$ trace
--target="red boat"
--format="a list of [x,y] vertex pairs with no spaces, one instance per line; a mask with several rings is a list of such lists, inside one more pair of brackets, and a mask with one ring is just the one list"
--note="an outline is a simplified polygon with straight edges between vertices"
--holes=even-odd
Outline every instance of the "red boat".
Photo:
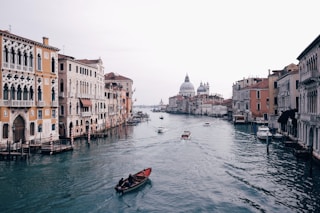
[[146,183],[151,173],[152,169],[153,168],[149,168],[145,169],[136,173],[137,174],[132,175],[133,179],[132,183],[129,183],[129,178],[124,179],[122,183],[121,182],[119,186],[119,182],[115,187],[115,189],[118,193],[122,193],[122,194],[136,189],[140,187]]

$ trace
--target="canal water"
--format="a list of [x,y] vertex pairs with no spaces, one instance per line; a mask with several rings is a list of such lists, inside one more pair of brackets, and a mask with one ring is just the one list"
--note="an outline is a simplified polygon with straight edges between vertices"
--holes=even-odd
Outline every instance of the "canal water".
[[[141,123],[136,126],[130,126],[114,129],[109,137],[93,140],[88,144],[86,140],[75,140],[75,150],[55,155],[47,155],[35,154],[25,161],[0,161],[0,212],[75,212],[79,213],[114,212],[282,212],[320,212],[320,171],[319,167],[307,160],[297,159],[293,155],[291,149],[284,146],[281,142],[271,141],[267,153],[267,143],[256,139],[252,133],[250,126],[235,126],[227,121],[215,118],[168,114],[164,113],[153,113],[148,109],[144,109],[150,116],[150,121]],[[119,179],[147,167],[152,167],[152,172],[149,180],[146,185],[135,191],[122,195],[116,194],[114,187]],[[182,141],[179,136],[185,130],[191,130],[191,140]],[[161,134],[156,132],[158,126],[164,126],[167,130]],[[204,122],[209,122],[211,126],[204,126]],[[158,119],[162,115],[164,119]]]

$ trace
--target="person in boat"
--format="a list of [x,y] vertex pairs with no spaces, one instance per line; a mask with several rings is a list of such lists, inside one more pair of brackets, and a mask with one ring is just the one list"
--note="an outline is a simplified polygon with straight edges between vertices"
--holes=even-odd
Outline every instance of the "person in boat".
[[118,183],[118,187],[119,185],[120,187],[124,184],[124,180],[125,179],[121,178]]
[[135,178],[130,174],[129,173],[128,182],[130,186],[134,183],[135,179]]

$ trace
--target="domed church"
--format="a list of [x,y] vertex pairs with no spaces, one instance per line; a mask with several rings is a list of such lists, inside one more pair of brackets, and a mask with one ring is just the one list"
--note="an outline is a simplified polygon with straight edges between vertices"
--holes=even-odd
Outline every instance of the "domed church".
[[180,88],[179,95],[190,97],[193,97],[195,94],[195,90],[193,85],[190,81],[188,75],[186,75],[185,80],[181,85]]
[[197,95],[209,95],[209,83],[202,83],[201,81],[200,85],[197,90]]

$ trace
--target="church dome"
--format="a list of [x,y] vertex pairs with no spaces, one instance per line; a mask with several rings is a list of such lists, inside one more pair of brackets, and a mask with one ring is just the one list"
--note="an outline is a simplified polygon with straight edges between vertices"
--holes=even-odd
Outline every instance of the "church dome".
[[188,74],[187,76],[186,74],[185,81],[181,84],[179,94],[185,96],[194,96],[195,94],[195,90],[193,85],[189,80]]
[[206,87],[201,83],[197,90],[197,93],[206,93],[207,91]]

